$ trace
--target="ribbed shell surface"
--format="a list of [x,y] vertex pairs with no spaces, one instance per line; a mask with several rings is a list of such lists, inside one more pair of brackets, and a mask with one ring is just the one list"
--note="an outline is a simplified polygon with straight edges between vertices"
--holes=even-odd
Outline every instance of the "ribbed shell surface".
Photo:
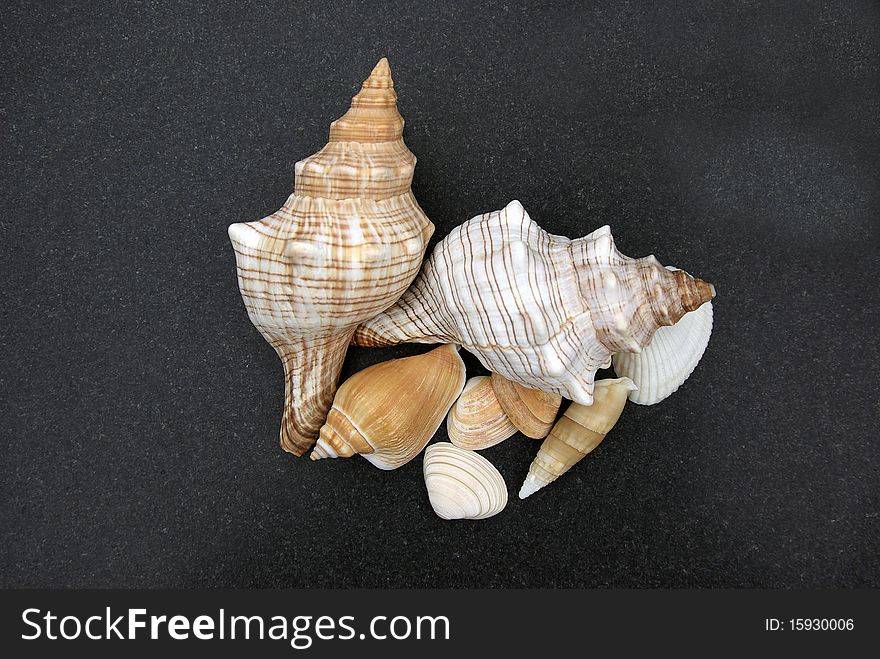
[[410,191],[400,195],[378,201],[358,198],[338,200],[291,195],[280,210],[258,222],[241,225],[232,239],[237,258],[239,285],[251,320],[262,333],[281,331],[286,338],[310,335],[327,329],[348,328],[366,320],[396,301],[418,272],[425,244],[425,234],[430,225]]
[[257,222],[233,224],[228,231],[236,254],[239,286],[251,321],[278,353],[285,368],[285,403],[280,436],[282,448],[300,456],[313,444],[331,405],[349,340],[356,326],[391,305],[406,289],[416,275],[434,228],[409,190],[416,160],[402,140],[403,120],[398,113],[388,60],[380,61],[353,100],[350,110],[331,125],[330,142],[319,152],[297,163],[294,192],[279,211]]
[[629,394],[629,400],[642,405],[650,405],[658,403],[676,391],[690,376],[698,364],[708,345],[713,325],[713,308],[711,303],[706,303],[698,309],[687,314],[675,325],[658,329],[649,345],[638,354],[616,354],[613,359],[614,370],[618,375],[629,377],[639,389]]
[[483,519],[497,514],[504,509],[508,501],[507,486],[501,474],[487,459],[472,451],[466,450],[445,442],[429,445],[425,452],[423,471],[430,502],[437,515],[444,519]]
[[458,343],[477,356],[487,369],[530,388],[559,394],[584,405],[591,404],[594,375],[619,350],[635,351],[646,345],[659,325],[674,323],[684,312],[683,305],[701,304],[713,294],[711,286],[680,273],[669,273],[655,258],[631,259],[617,251],[607,225],[576,241],[549,234],[532,221],[521,204],[515,200],[503,209],[476,217],[456,228],[436,246],[413,285],[395,305],[359,327],[353,340],[360,345],[385,345],[405,341]]

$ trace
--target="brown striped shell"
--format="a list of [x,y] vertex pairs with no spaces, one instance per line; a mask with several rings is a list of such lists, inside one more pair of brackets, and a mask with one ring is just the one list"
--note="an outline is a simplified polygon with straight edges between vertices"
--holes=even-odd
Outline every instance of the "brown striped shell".
[[423,354],[379,363],[361,371],[346,380],[338,389],[325,424],[320,430],[320,436],[310,456],[312,460],[360,455],[380,469],[389,470],[398,468],[419,454],[437,430],[465,384],[465,366],[455,346],[448,344]]
[[329,143],[317,153],[295,164],[295,189],[280,210],[259,221],[230,225],[229,233],[236,256],[239,285],[250,319],[282,359],[285,376],[285,400],[280,436],[282,449],[300,456],[313,445],[333,399],[346,350],[356,326],[393,304],[415,278],[434,227],[418,205],[410,187],[416,159],[402,140],[404,122],[398,112],[389,64],[384,57],[375,67],[345,115],[331,124]]
[[714,296],[714,287],[681,271],[668,271],[652,256],[635,260],[618,252],[607,225],[576,241],[549,234],[532,221],[520,203],[514,200],[504,209],[478,216],[456,228],[438,244],[412,286],[393,306],[360,326],[354,336],[356,344],[370,346],[390,345],[404,341],[458,343],[478,357],[484,367],[528,388],[555,393],[584,405],[591,404],[595,373],[617,352],[638,352],[649,343],[658,327],[675,324],[686,312],[696,309]]
[[515,434],[517,429],[502,408],[496,395],[489,376],[478,376],[468,379],[461,394],[450,410],[447,419],[447,434],[451,443],[461,448],[472,450],[479,450],[491,447],[507,439]]

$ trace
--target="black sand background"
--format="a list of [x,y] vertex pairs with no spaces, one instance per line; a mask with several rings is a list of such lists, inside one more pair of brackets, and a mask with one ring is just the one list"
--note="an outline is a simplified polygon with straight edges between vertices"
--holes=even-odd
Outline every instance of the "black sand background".
[[[6,3],[0,14],[2,157],[0,161],[0,275],[0,585],[9,586],[877,587],[880,583],[880,454],[878,447],[878,167],[880,163],[880,10],[874,2],[772,2],[628,3],[481,3],[405,1],[329,3]],[[523,503],[514,496],[538,445],[519,436],[486,452],[508,480],[512,498],[505,513],[480,523],[444,523],[433,515],[423,488],[420,459],[388,474],[359,459],[318,462],[292,459],[276,446],[282,393],[281,364],[249,322],[238,292],[226,226],[274,212],[290,193],[294,162],[318,149],[377,59],[390,57],[409,145],[419,159],[413,188],[441,238],[456,224],[518,198],[544,229],[573,237],[610,223],[620,250],[635,257],[650,254],[713,282],[718,290],[713,341],[695,374],[679,392],[656,407],[629,406],[608,441],[562,480]],[[382,359],[424,350],[408,347],[383,351],[351,350],[346,375]]]

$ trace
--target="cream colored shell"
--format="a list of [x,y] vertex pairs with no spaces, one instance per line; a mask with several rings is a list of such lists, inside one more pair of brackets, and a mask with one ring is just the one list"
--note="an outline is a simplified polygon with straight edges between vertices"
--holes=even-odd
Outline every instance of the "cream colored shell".
[[713,326],[713,308],[710,302],[687,314],[673,326],[659,328],[648,346],[639,353],[621,353],[613,356],[614,371],[620,376],[630,377],[639,389],[630,393],[629,400],[640,405],[652,405],[661,401],[676,391],[690,376],[698,364],[708,345]]
[[572,403],[544,441],[531,465],[519,493],[519,498],[524,499],[557,479],[598,446],[620,417],[628,396],[636,387],[628,378],[598,380],[595,384],[593,405],[588,406]]
[[491,447],[507,439],[516,433],[517,429],[502,409],[495,394],[490,377],[486,376],[477,376],[468,380],[459,398],[450,410],[447,420],[447,433],[451,443],[464,449],[477,450]]
[[549,234],[532,221],[520,203],[514,200],[504,209],[478,216],[456,228],[438,244],[412,286],[395,305],[359,327],[353,340],[360,345],[387,345],[404,341],[458,343],[477,356],[486,369],[527,387],[555,393],[585,405],[591,404],[595,372],[616,353],[641,351],[661,325],[672,325],[688,311],[699,307],[715,294],[711,286],[682,272],[669,272],[653,256],[634,260],[617,251],[607,225],[576,241]]
[[483,519],[501,512],[508,502],[508,492],[503,478],[496,468],[484,457],[472,451],[460,448],[450,443],[441,442],[430,445],[425,452],[423,467],[425,482],[431,504],[437,515],[444,519]]
[[337,392],[326,423],[320,430],[320,437],[310,457],[314,460],[361,455],[375,466],[384,470],[396,469],[417,456],[434,435],[465,383],[465,367],[456,346],[444,345],[421,355],[391,360],[374,365],[357,373],[344,382]]
[[236,256],[239,287],[251,321],[282,359],[285,379],[285,400],[280,435],[282,449],[301,456],[314,442],[333,399],[346,351],[356,326],[393,304],[415,278],[434,228],[409,190],[416,160],[402,140],[403,120],[398,113],[389,64],[384,57],[375,67],[346,114],[331,125],[329,142],[322,150],[296,164],[295,190],[279,211],[259,221],[230,225],[229,234]]

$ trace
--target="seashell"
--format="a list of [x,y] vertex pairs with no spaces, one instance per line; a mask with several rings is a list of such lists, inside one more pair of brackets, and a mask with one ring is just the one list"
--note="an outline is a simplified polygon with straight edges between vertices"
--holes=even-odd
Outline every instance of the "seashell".
[[679,322],[672,326],[659,328],[646,348],[636,354],[620,353],[613,356],[615,374],[631,378],[639,389],[630,393],[629,400],[642,405],[656,404],[676,391],[689,377],[699,362],[708,345],[713,325],[713,308],[710,302],[683,316]]
[[310,456],[312,460],[360,455],[382,470],[396,469],[419,454],[437,430],[465,384],[465,366],[455,345],[448,344],[421,355],[392,360],[376,364],[353,375],[339,387],[325,424],[320,430],[320,436]]
[[493,516],[504,509],[508,500],[507,486],[501,474],[486,458],[476,453],[445,442],[434,443],[426,449],[423,464],[425,482],[431,504],[436,514],[444,519],[481,519]]
[[546,392],[525,387],[496,373],[491,375],[491,382],[500,406],[517,429],[529,438],[542,439],[547,436],[553,426],[562,398],[559,394]]
[[589,406],[572,403],[544,441],[531,465],[519,493],[519,498],[524,499],[554,481],[598,446],[620,417],[629,393],[636,389],[630,378],[604,379],[595,383],[593,404]]
[[504,209],[475,217],[456,228],[438,244],[411,287],[394,305],[359,327],[352,339],[359,345],[378,346],[408,341],[458,343],[477,356],[487,369],[529,388],[555,393],[584,405],[591,404],[595,372],[616,352],[637,352],[647,345],[658,327],[672,324],[713,297],[714,287],[683,272],[666,270],[653,256],[634,260],[617,251],[607,225],[576,241],[549,234],[532,221],[520,203],[514,200]]
[[451,442],[461,448],[473,450],[483,449],[496,445],[515,434],[517,429],[502,409],[495,394],[490,377],[486,376],[476,376],[467,381],[461,394],[447,416],[447,432]]
[[427,242],[435,229],[418,204],[410,189],[416,159],[402,140],[404,121],[398,113],[389,63],[383,58],[375,67],[346,114],[331,124],[329,142],[321,151],[295,164],[295,189],[279,211],[259,221],[230,225],[229,233],[236,256],[239,287],[251,321],[282,359],[285,376],[285,400],[280,436],[282,449],[301,456],[314,442],[333,399],[348,344],[356,326],[389,306],[404,292],[418,272]]

